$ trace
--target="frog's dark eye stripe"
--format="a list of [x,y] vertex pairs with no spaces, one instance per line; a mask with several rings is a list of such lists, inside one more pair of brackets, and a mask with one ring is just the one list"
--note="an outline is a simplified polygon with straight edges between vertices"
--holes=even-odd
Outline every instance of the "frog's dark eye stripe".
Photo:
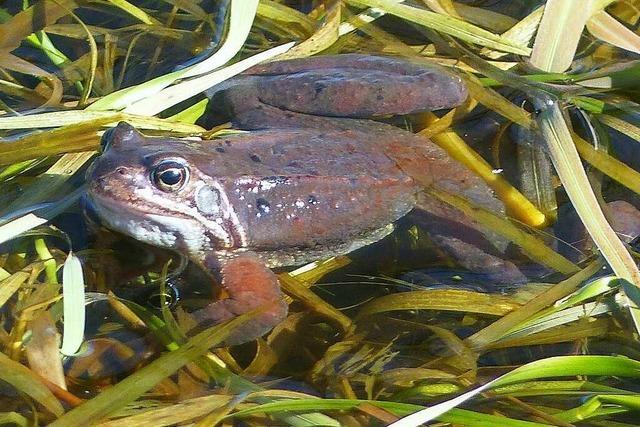
[[151,179],[154,185],[159,189],[166,192],[174,192],[180,190],[187,182],[189,178],[189,170],[185,165],[177,161],[169,160],[165,160],[155,166],[151,173]]

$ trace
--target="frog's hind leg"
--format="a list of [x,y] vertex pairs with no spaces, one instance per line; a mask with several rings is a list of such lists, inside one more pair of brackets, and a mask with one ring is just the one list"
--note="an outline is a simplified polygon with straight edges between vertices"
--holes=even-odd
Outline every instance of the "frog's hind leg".
[[353,54],[347,54],[280,61],[264,64],[249,70],[245,73],[258,77],[256,81],[260,100],[265,104],[295,112],[323,116],[361,118],[392,114],[405,114],[449,108],[459,105],[467,98],[467,90],[459,77],[441,66],[427,62],[419,63],[399,58]]
[[482,226],[459,210],[431,197],[422,196],[416,208],[411,214],[411,220],[427,232],[431,240],[441,249],[454,259],[462,267],[474,272],[483,274],[495,284],[521,284],[529,281],[524,273],[513,263],[506,259],[509,248],[509,241]]
[[191,314],[198,323],[199,328],[220,323],[253,310],[259,310],[256,315],[231,333],[225,341],[225,345],[234,345],[250,341],[263,335],[284,319],[288,311],[288,306],[284,300],[277,277],[253,252],[245,252],[221,261],[217,259],[206,259],[205,263],[207,268],[219,271],[222,286],[228,295],[227,298],[214,302]]
[[[458,106],[467,98],[468,92],[460,77],[436,64],[416,63],[397,58],[366,55],[348,54],[279,61],[261,65],[206,91],[207,96],[211,98],[206,116],[199,124],[209,127],[221,120],[211,122],[213,117],[232,121],[238,128],[248,130],[283,127],[311,127],[322,129],[341,127],[340,118],[365,118],[377,116],[398,115],[429,111]],[[344,127],[350,127],[346,121]]]

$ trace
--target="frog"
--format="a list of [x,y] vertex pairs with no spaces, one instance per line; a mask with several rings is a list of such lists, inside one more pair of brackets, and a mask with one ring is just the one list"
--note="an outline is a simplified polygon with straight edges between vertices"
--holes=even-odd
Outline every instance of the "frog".
[[[257,315],[227,336],[226,345],[243,343],[264,335],[287,316],[288,309],[274,268],[300,265],[315,260],[348,253],[381,240],[393,231],[393,224],[413,210],[420,201],[423,188],[431,185],[455,192],[493,210],[503,209],[489,187],[427,138],[372,118],[452,108],[464,103],[469,94],[459,75],[437,65],[386,56],[343,54],[271,62],[257,66],[206,91],[210,106],[205,117],[228,118],[239,132],[208,140],[146,136],[125,121],[104,133],[101,153],[87,173],[88,200],[107,227],[144,242],[184,254],[223,288],[223,297],[190,314],[200,327],[217,324],[256,309]],[[434,205],[444,217],[450,211]]]

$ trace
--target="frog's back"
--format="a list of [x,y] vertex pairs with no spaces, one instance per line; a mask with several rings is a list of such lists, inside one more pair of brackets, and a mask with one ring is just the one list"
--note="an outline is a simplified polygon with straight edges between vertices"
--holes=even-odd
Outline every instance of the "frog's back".
[[389,158],[376,146],[375,141],[364,141],[372,136],[352,131],[301,129],[252,132],[249,136],[241,135],[207,143],[208,156],[199,156],[195,161],[200,172],[219,182],[234,209],[246,240],[244,246],[256,250],[282,249],[287,247],[311,249],[363,238],[406,214],[414,206],[417,187],[414,181],[399,169],[394,161]]

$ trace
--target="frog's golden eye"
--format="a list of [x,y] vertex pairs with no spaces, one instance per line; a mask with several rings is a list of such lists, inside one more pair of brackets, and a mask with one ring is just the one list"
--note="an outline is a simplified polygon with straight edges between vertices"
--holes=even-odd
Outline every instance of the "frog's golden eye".
[[155,186],[159,189],[166,192],[174,192],[180,190],[187,182],[189,178],[189,170],[185,165],[179,162],[171,160],[166,160],[156,165],[152,171],[151,175],[151,179]]

